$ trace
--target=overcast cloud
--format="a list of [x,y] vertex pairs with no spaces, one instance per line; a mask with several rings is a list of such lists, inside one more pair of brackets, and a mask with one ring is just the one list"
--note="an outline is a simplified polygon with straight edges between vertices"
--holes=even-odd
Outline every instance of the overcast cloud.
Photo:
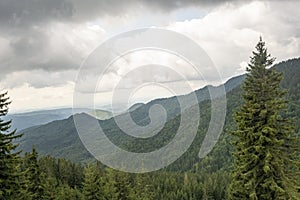
[[[208,0],[200,1],[190,0],[186,1],[160,0],[149,1],[145,0],[140,1],[136,0],[122,1],[113,0],[109,1],[87,0],[49,0],[45,1],[27,0],[0,0],[0,89],[9,90],[13,102],[12,107],[13,111],[51,107],[72,107],[72,92],[78,68],[83,61],[97,46],[110,37],[121,32],[137,28],[154,26],[171,30],[181,33],[191,38],[201,46],[213,60],[220,72],[224,81],[230,77],[243,73],[251,52],[260,35],[262,35],[272,55],[276,57],[278,61],[300,56],[300,14],[298,10],[300,3],[296,1],[230,1]],[[103,90],[96,91],[106,97],[99,100],[99,104],[106,104],[111,97],[110,90],[134,66],[152,62],[168,65],[178,69],[184,69],[182,73],[189,77],[194,90],[208,83],[201,78],[195,80],[195,74],[181,61],[171,56],[145,52],[130,55],[126,58],[129,63],[120,61],[103,77]],[[127,88],[130,84],[137,85],[152,78],[151,70],[147,73],[139,73],[135,75],[137,79],[128,81]],[[162,72],[159,76],[155,77],[156,82],[180,84],[177,79],[166,72]],[[203,72],[211,84],[219,84],[214,74]],[[144,92],[145,98],[140,90],[137,99],[148,100],[157,96],[149,96],[149,90]],[[171,96],[169,92],[161,91],[156,95],[163,96]],[[89,92],[89,83],[81,91]]]

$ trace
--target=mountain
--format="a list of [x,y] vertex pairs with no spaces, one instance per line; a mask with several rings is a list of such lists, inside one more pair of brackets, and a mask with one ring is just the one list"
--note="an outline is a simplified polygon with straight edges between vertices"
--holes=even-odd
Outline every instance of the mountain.
[[[53,121],[44,125],[36,126],[28,128],[21,132],[25,135],[18,141],[20,144],[20,148],[25,152],[29,152],[34,144],[41,155],[46,155],[50,154],[56,157],[64,157],[74,161],[80,161],[85,160],[90,157],[89,153],[84,149],[80,140],[77,134],[72,115],[66,119]],[[83,113],[79,114],[80,115],[84,116],[88,119],[91,118],[95,119],[88,114]]]
[[[25,152],[31,151],[32,145],[36,147],[41,155],[50,154],[56,157],[66,157],[74,161],[83,161],[92,157],[87,151],[86,151],[78,137],[73,118],[73,116],[66,119],[53,121],[43,125],[28,128],[22,131],[24,134],[20,141],[20,148]],[[168,115],[168,121],[180,113],[181,109],[175,96],[170,98],[157,99],[145,104],[139,103],[134,105],[129,108],[129,113],[125,113],[118,116],[116,118],[121,119],[121,118],[130,116],[137,124],[141,125],[149,123],[150,119],[148,113],[150,107],[156,104],[163,106],[166,110]],[[111,138],[109,139],[114,139],[116,143],[121,143],[115,140],[119,141],[123,139],[127,142],[122,132],[115,123],[115,118],[110,118],[101,122],[101,126],[103,126],[107,134],[109,134]],[[76,115],[76,117],[87,123],[90,119],[98,118],[97,114],[100,114],[103,118],[102,111],[98,111],[94,112],[90,110],[90,111]],[[213,88],[212,86],[208,86],[194,92],[200,102],[209,99],[209,87]],[[243,77],[236,77],[226,82],[225,88],[229,91],[242,82]],[[108,118],[112,115],[104,113],[104,116]],[[216,90],[219,87],[215,87]]]
[[16,129],[19,131],[33,126],[45,124],[55,120],[59,120],[64,119],[70,116],[74,113],[88,112],[88,109],[78,108],[72,110],[72,108],[63,108],[61,109],[45,110],[29,112],[21,113],[8,114],[5,118],[7,120],[12,120],[12,129]]
[[18,113],[8,114],[5,118],[5,120],[12,120],[12,129],[16,129],[19,131],[30,127],[49,123],[56,120],[60,120],[65,119],[76,113],[86,113],[97,118],[97,119],[102,120],[108,119],[112,117],[113,116],[111,112],[103,110],[95,109],[95,110],[84,108],[63,108],[61,109],[43,110],[30,112]]
[[[185,154],[168,168],[171,170],[179,170],[204,169],[213,171],[221,168],[225,166],[229,167],[231,162],[230,150],[231,146],[229,145],[230,136],[226,134],[227,130],[233,129],[235,125],[232,118],[233,112],[238,108],[242,101],[240,85],[244,79],[244,75],[229,79],[224,86],[225,86],[227,101],[227,112],[224,130],[217,144],[214,149],[209,155],[202,159],[198,157],[200,147],[207,131],[210,118],[211,103],[209,99],[209,89],[218,91],[220,87],[207,86],[195,92],[199,102],[197,105],[192,105],[181,112],[177,98],[175,97],[154,100],[146,104],[141,105],[127,113],[122,114],[114,118],[98,121],[108,138],[119,147],[129,151],[140,152],[148,152],[159,148],[169,143],[174,136],[180,123],[181,113],[189,115],[193,113],[198,105],[200,112],[200,118],[198,131],[193,143]],[[93,158],[91,155],[83,146],[78,136],[73,119],[74,117],[85,125],[85,130],[87,135],[92,135],[97,128],[93,126],[91,122],[97,120],[91,116],[84,113],[81,113],[63,120],[54,121],[44,125],[29,128],[22,131],[24,134],[20,141],[20,149],[29,152],[34,144],[41,155],[50,154],[56,157],[64,157],[77,162],[85,162]],[[282,83],[282,87],[289,90],[288,96],[290,100],[289,109],[296,125],[296,130],[299,131],[300,120],[300,58],[286,61],[273,66],[279,71],[283,73],[284,77]],[[128,114],[136,124],[144,126],[150,123],[149,112],[149,108],[154,104],[159,104],[165,108],[167,116],[167,123],[162,127],[157,126],[156,128],[162,128],[157,135],[150,138],[136,138],[125,134],[117,125],[116,121],[121,120]],[[126,128],[133,128],[131,123],[125,123]],[[189,131],[189,124],[186,124],[186,131]],[[209,169],[205,168],[206,165],[212,166]],[[160,119],[161,116],[154,116],[154,118]],[[191,94],[180,97],[187,98]],[[220,97],[215,94],[214,98]],[[192,124],[193,119],[190,119]]]

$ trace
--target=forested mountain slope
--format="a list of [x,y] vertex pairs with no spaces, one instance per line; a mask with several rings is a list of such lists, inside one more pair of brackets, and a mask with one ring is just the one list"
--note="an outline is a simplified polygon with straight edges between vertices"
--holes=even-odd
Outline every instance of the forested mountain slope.
[[[196,171],[200,170],[209,172],[213,172],[222,169],[230,168],[231,162],[231,157],[229,152],[231,147],[229,144],[230,138],[226,133],[234,128],[234,123],[232,117],[233,112],[238,109],[241,102],[241,93],[240,84],[244,78],[244,75],[230,79],[225,85],[227,96],[227,112],[224,130],[222,135],[214,149],[208,156],[203,159],[198,158],[199,149],[206,133],[210,119],[210,101],[209,99],[208,86],[195,92],[199,101],[199,105],[190,105],[193,106],[199,106],[201,114],[200,122],[197,135],[193,143],[187,152],[179,159],[168,168],[169,170],[180,171],[192,170]],[[77,162],[85,162],[93,158],[85,148],[84,148],[77,134],[72,116],[67,119],[51,122],[45,125],[33,127],[23,130],[24,135],[20,142],[20,149],[29,152],[34,144],[41,155],[49,154],[58,157],[64,157]],[[160,132],[150,139],[137,139],[124,134],[118,127],[113,118],[99,122],[107,135],[115,144],[125,149],[136,152],[148,152],[159,148],[170,142],[177,130],[180,119],[180,109],[175,96],[171,98],[159,99],[152,101],[133,110],[130,114],[137,124],[144,125],[149,123],[148,111],[152,104],[160,104],[166,108],[168,116],[168,121]],[[293,118],[296,124],[297,131],[299,130],[300,114],[300,59],[293,59],[280,63],[275,66],[277,70],[283,72],[284,78],[281,86],[289,90],[288,96],[291,101],[289,105],[290,114]],[[77,116],[84,121],[95,120],[90,116],[83,113]],[[187,112],[192,112],[194,107],[191,107]],[[92,130],[96,127],[89,127]]]

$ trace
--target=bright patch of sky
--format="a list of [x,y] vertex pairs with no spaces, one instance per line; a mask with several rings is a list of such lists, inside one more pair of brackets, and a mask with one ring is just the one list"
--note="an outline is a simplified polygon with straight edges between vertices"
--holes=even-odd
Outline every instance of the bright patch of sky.
[[190,7],[183,9],[183,8],[173,11],[172,14],[174,17],[175,21],[183,21],[195,19],[200,19],[204,17],[209,13],[209,9],[208,8],[204,9],[204,8],[202,9],[198,7]]

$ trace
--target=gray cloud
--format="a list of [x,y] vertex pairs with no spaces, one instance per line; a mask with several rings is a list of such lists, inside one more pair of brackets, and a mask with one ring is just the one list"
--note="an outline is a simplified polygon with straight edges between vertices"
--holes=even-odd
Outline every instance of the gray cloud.
[[[54,33],[48,30],[55,23],[61,23],[72,26],[89,21],[91,21],[102,16],[112,16],[112,17],[125,15],[128,13],[133,13],[137,10],[141,10],[170,11],[179,8],[201,5],[210,5],[219,4],[227,1],[207,0],[198,1],[192,0],[185,1],[181,0],[164,0],[166,1],[156,0],[151,1],[145,0],[131,0],[127,1],[111,0],[46,0],[42,1],[32,0],[0,0],[0,39],[9,41],[9,45],[0,47],[0,51],[7,52],[7,55],[2,55],[0,68],[3,73],[0,75],[0,79],[6,74],[15,71],[35,69],[41,69],[51,71],[63,70],[73,68],[78,68],[83,56],[81,53],[82,49],[73,50],[67,38],[55,47],[50,43]],[[56,48],[65,48],[63,54],[59,55]],[[70,37],[75,34],[70,32]]]
[[75,55],[73,60],[67,54],[72,53],[72,49],[66,49],[64,50],[69,51],[64,54],[55,51],[59,46],[55,47],[51,46],[49,39],[51,39],[47,33],[47,29],[43,30],[34,30],[35,29],[31,28],[26,29],[15,31],[15,34],[5,38],[10,42],[6,49],[3,50],[8,52],[1,60],[1,64],[0,68],[3,73],[1,75],[15,71],[37,69],[42,69],[48,71],[52,71],[63,70],[72,68],[79,67],[80,61]]
[[[85,57],[94,47],[102,41],[106,35],[102,35],[98,32],[79,33],[82,30],[86,31],[87,27],[77,27],[88,22],[104,17],[109,20],[112,17],[120,16],[133,15],[135,18],[144,17],[136,15],[146,12],[157,12],[166,13],[180,8],[191,7],[211,7],[220,5],[227,2],[231,2],[235,4],[250,2],[245,0],[158,0],[130,0],[126,1],[114,0],[46,0],[42,1],[32,0],[0,0],[0,69],[2,73],[0,75],[0,80],[4,78],[7,74],[17,71],[43,70],[47,72],[54,72],[74,69],[78,68]],[[289,21],[281,24],[287,24],[291,26],[285,29],[285,32],[290,29],[295,36],[299,37],[300,29],[292,26],[299,22],[297,12],[294,19],[289,16]],[[280,15],[282,4],[278,3],[274,9]],[[282,31],[277,29],[277,34],[281,33],[283,37],[287,34]],[[287,17],[280,17],[280,19],[273,19],[279,22]],[[195,32],[195,38],[203,31],[197,30],[201,32]],[[220,44],[225,45],[221,42],[225,40],[220,36]],[[228,59],[228,65],[232,65],[232,61]],[[34,86],[39,87],[36,81]],[[211,25],[218,22],[212,21]],[[274,28],[280,29],[281,25]],[[222,64],[227,62],[222,60]],[[285,11],[284,14],[291,12]],[[158,26],[161,24],[155,22]]]
[[27,27],[31,25],[37,25],[40,23],[46,23],[50,20],[62,20],[71,19],[73,12],[73,5],[69,2],[62,0],[46,0],[42,1],[30,0],[22,0],[24,1],[16,0],[0,0],[0,24],[6,28],[9,27],[10,29],[15,28],[17,29],[21,27]]
[[20,57],[27,57],[27,58],[32,56],[43,52],[45,47],[46,47],[48,42],[47,39],[47,35],[42,31],[40,31],[29,29],[25,30],[23,30],[22,33],[16,33],[14,37],[11,38],[10,43],[10,47],[13,49],[15,56]]
[[169,12],[174,10],[179,9],[190,7],[212,7],[220,5],[229,2],[237,4],[242,2],[243,3],[252,1],[254,0],[128,0],[124,1],[116,0],[84,0],[86,1],[78,0],[67,0],[72,5],[73,9],[73,20],[79,21],[84,20],[90,20],[98,17],[105,16],[121,16],[125,15],[129,12],[138,12],[141,10],[148,10],[158,12]]
[[[278,61],[299,56],[300,43],[299,14],[298,10],[299,2],[293,0],[285,1],[268,0],[268,3],[249,0],[130,0],[123,1],[116,0],[0,0],[0,88],[9,89],[16,104],[15,108],[21,108],[30,104],[41,107],[40,102],[49,106],[58,106],[61,101],[57,95],[65,97],[64,104],[69,105],[72,98],[73,86],[78,67],[87,55],[98,45],[113,34],[145,26],[153,26],[162,27],[179,32],[191,38],[201,45],[213,60],[223,77],[227,78],[237,73],[242,73],[248,60],[252,49],[258,39],[259,35],[263,36],[272,55],[277,57]],[[140,72],[132,72],[133,80],[128,78],[125,86],[138,85],[153,78],[158,82],[163,82],[168,84],[176,83],[176,79],[167,72],[159,71],[159,76],[152,78],[152,70]],[[111,83],[119,80],[124,73],[117,68],[106,73],[103,87],[107,92],[111,90]],[[202,71],[209,83],[213,84],[215,80],[214,74],[209,71]],[[81,91],[89,92],[89,81],[98,78],[92,76],[85,80]],[[183,64],[168,60],[168,64],[184,70],[187,69]],[[193,82],[195,89],[205,82],[197,80]],[[137,65],[143,64],[146,60],[133,58]],[[189,80],[195,80],[193,74],[186,70]],[[108,102],[110,97],[100,94],[101,98]],[[155,96],[157,90],[143,95]],[[91,75],[96,75],[92,69]],[[144,58],[149,58],[148,53]],[[160,60],[165,60],[155,56]],[[53,97],[43,97],[49,95]]]
[[[49,35],[47,32],[47,28],[49,23],[57,21],[62,21],[71,20],[73,13],[73,7],[71,3],[63,0],[48,0],[44,1],[28,0],[21,1],[17,0],[0,0],[0,40],[8,41],[8,45],[4,46],[0,46],[0,51],[5,52],[0,58],[1,60],[1,64],[0,68],[3,73],[1,73],[0,78],[1,79],[7,74],[15,71],[37,69],[50,69],[57,70],[58,67],[51,63],[66,63],[66,59],[58,61],[63,58],[58,58],[57,60],[46,63],[45,57],[50,54],[49,49]],[[71,64],[69,63],[64,66],[68,66]],[[53,65],[50,68],[49,65]]]
[[0,21],[2,28],[7,27],[12,28],[29,27],[27,26],[38,25],[52,21],[73,21],[92,20],[93,18],[100,17],[105,15],[110,16],[121,16],[125,14],[129,11],[134,11],[140,9],[146,9],[158,11],[171,11],[175,9],[194,6],[213,6],[228,2],[249,2],[250,0],[196,0],[130,0],[126,1],[114,0],[84,0],[86,1],[78,0],[45,0],[41,1],[31,0],[0,0]]

